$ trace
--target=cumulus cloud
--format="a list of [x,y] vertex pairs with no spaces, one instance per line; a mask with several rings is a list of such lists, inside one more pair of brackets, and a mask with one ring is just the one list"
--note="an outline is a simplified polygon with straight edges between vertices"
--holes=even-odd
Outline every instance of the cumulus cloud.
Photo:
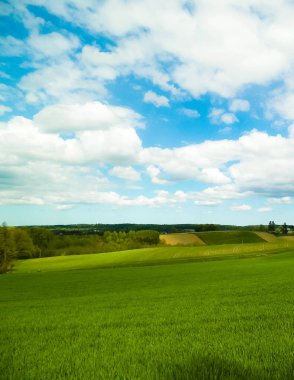
[[[76,121],[70,116],[70,110],[75,116],[75,105],[68,105],[64,107],[54,106],[46,108],[42,111],[32,120],[21,117],[14,117],[9,122],[0,124],[0,151],[5,161],[21,159],[46,160],[50,161],[77,164],[85,164],[93,162],[120,164],[136,161],[138,155],[141,148],[141,141],[133,127],[138,123],[137,115],[126,108],[114,107],[95,103],[95,104],[86,104],[84,108],[78,105],[76,107]],[[70,131],[76,132],[73,139],[63,139],[59,132]],[[60,118],[58,126],[54,125],[54,113],[58,109]],[[89,110],[95,110],[89,115],[84,111]]]
[[[236,193],[245,194],[257,193],[265,196],[269,194],[273,196],[279,193],[285,196],[294,192],[293,151],[294,147],[293,138],[286,138],[279,135],[273,136],[254,130],[236,140],[206,141],[202,143],[173,149],[152,148],[144,149],[141,153],[141,162],[151,164],[161,171],[161,176],[172,181],[193,180],[215,184],[218,192],[222,189],[232,197]],[[216,199],[221,196],[217,194]]]
[[210,111],[208,116],[209,116],[210,121],[214,124],[218,124],[222,123],[227,124],[232,124],[238,122],[238,120],[236,116],[233,113],[227,112],[223,109],[221,108],[212,108]]
[[133,168],[129,166],[128,167],[116,166],[109,171],[110,176],[111,175],[128,181],[135,181],[133,182],[140,181],[141,177],[140,173]]
[[280,91],[276,92],[272,98],[268,103],[268,105],[269,109],[273,110],[279,114],[284,118],[288,120],[294,120],[294,90],[293,92],[288,90],[284,91]]
[[[256,2],[246,0],[237,6],[233,0],[204,0],[188,3],[178,0],[170,0],[168,6],[164,0],[149,0],[140,2],[117,0],[102,2],[91,0],[85,2],[62,0],[44,1],[27,0],[23,2],[14,2],[9,5],[10,12],[23,21],[30,34],[25,45],[9,36],[2,41],[6,45],[5,52],[20,55],[29,49],[51,58],[56,55],[66,54],[73,65],[74,74],[69,74],[68,65],[56,65],[52,67],[52,62],[43,62],[36,66],[34,61],[26,63],[27,67],[31,66],[34,71],[24,76],[20,84],[22,90],[26,92],[28,101],[42,102],[42,97],[55,96],[57,101],[63,100],[77,91],[84,100],[86,95],[93,99],[93,92],[101,95],[106,81],[113,80],[119,76],[131,74],[148,79],[165,91],[169,91],[174,96],[185,93],[197,97],[210,93],[233,99],[231,112],[248,111],[248,104],[246,100],[234,98],[242,89],[251,85],[267,85],[280,79],[289,93],[286,98],[286,103],[290,104],[293,90],[292,73],[294,58],[292,21],[294,16],[294,5],[288,1]],[[103,34],[116,43],[103,49],[95,44],[82,47],[82,54],[78,51],[80,42],[72,35],[59,33],[41,34],[40,27],[45,21],[39,17],[34,16],[30,9],[30,5],[45,7],[48,12],[79,27],[86,29],[88,33],[94,35]],[[279,103],[276,110],[287,115],[290,108]],[[168,101],[160,100],[157,106],[168,106]],[[51,74],[49,68],[53,71],[57,80],[55,84]],[[67,84],[63,79],[65,71],[69,76]],[[46,85],[52,88],[46,91]],[[75,56],[71,57],[73,51]]]
[[224,185],[209,187],[199,192],[193,193],[193,199],[195,199],[196,203],[200,205],[217,205],[222,203],[227,200],[240,199],[249,197],[254,194],[250,191],[244,191],[240,190],[236,184],[228,184]]
[[12,111],[13,110],[9,107],[4,105],[0,105],[0,116],[4,115],[4,114]]
[[194,203],[201,206],[217,206],[221,204],[223,202],[220,200],[211,200],[207,199],[209,200],[201,199],[203,200],[195,200],[195,202]]
[[280,204],[291,204],[292,202],[292,201],[291,197],[287,196],[283,197],[272,197],[268,199],[269,203]]
[[24,42],[12,36],[8,36],[6,37],[0,37],[0,55],[3,56],[3,55],[8,56],[20,56],[26,53],[26,46]]
[[229,109],[232,112],[236,112],[240,111],[242,112],[246,112],[250,110],[250,105],[249,101],[241,99],[236,99],[238,98],[234,99],[230,102]]
[[97,77],[94,72],[90,74],[76,63],[69,59],[63,59],[62,62],[58,62],[48,65],[42,65],[36,70],[30,72],[26,75],[22,77],[19,83],[19,87],[26,95],[26,101],[30,104],[47,104],[48,102],[63,103],[77,103],[99,99],[106,94],[101,78]]
[[293,139],[294,139],[294,124],[291,124],[288,128],[289,133],[289,137]]
[[[155,73],[165,73],[156,63],[160,59],[176,57],[179,62],[167,71],[170,79],[194,95],[215,91],[223,96],[231,96],[242,86],[252,83],[265,83],[283,73],[291,59],[292,48],[290,42],[293,8],[290,3],[280,2],[273,2],[269,5],[262,3],[252,5],[251,1],[242,2],[242,6],[236,7],[233,1],[219,1],[217,5],[212,1],[198,1],[197,11],[189,12],[180,1],[172,0],[167,8],[165,1],[149,1],[140,3],[117,1],[109,1],[98,5],[93,1],[89,1],[87,7],[80,3],[70,4],[62,1],[60,5],[44,2],[48,10],[85,27],[94,32],[105,32],[117,38],[121,43],[117,50],[124,50],[125,56],[130,56],[132,61],[137,63],[137,68],[150,61]],[[125,42],[126,35],[135,35],[130,44]],[[93,12],[89,10],[98,7],[100,12]],[[148,43],[139,44],[144,38]],[[243,41],[242,47],[238,41]],[[153,16],[156,9],[156,17]]]
[[148,166],[146,170],[151,179],[152,183],[160,185],[165,185],[169,183],[170,182],[163,178],[161,178],[161,172],[159,168],[155,166],[151,165],[149,166]]
[[50,132],[76,131],[91,130],[106,130],[112,128],[125,128],[142,127],[143,125],[141,116],[130,109],[124,107],[112,106],[97,101],[95,102],[89,102],[82,104],[54,104],[56,105],[46,107],[34,116],[34,121],[42,130]]
[[148,91],[144,94],[144,98],[143,99],[145,103],[150,103],[157,107],[169,107],[169,101],[167,97],[160,95],[159,95],[152,91]]
[[57,32],[51,32],[53,33],[44,34],[34,33],[30,35],[26,42],[29,47],[37,54],[41,54],[43,56],[50,57],[55,57],[69,53],[73,50],[77,49],[80,45],[79,39],[75,36],[70,34],[67,36]]
[[[152,183],[162,186],[183,181],[192,181],[209,185],[201,191],[187,194],[182,199],[193,201],[200,205],[208,205],[219,204],[225,200],[247,198],[255,194],[269,198],[270,203],[291,204],[294,191],[294,173],[292,169],[294,153],[293,136],[283,137],[279,135],[271,136],[264,132],[252,131],[235,140],[206,141],[201,143],[174,148],[143,147],[136,129],[143,122],[140,116],[128,108],[113,106],[96,102],[81,104],[62,104],[46,107],[32,118],[14,117],[8,122],[0,123],[0,171],[3,202],[22,202],[44,202],[74,204],[76,199],[95,198],[95,194],[112,185],[106,173],[98,172],[97,168],[111,167],[109,175],[131,181],[140,180],[140,174],[133,168],[134,164],[141,171],[146,170]],[[63,137],[65,132],[72,133],[70,138]],[[74,190],[68,191],[71,183]],[[82,188],[86,182],[89,188]]]
[[188,108],[181,108],[180,111],[181,113],[190,118],[195,118],[195,119],[200,117],[200,113],[197,110]]
[[[285,1],[257,2],[246,0],[237,5],[234,0],[201,0],[187,3],[180,0],[149,0],[140,2],[119,0],[100,1],[60,0],[26,0],[7,4],[5,14],[12,14],[24,23],[29,35],[21,41],[12,36],[0,37],[1,52],[24,58],[23,75],[14,94],[8,86],[0,85],[0,100],[8,104],[7,98],[14,100],[24,93],[27,104],[45,107],[32,118],[14,117],[6,123],[0,123],[0,152],[1,202],[36,204],[52,203],[61,208],[81,202],[157,206],[163,204],[191,201],[204,206],[216,205],[231,199],[239,200],[256,194],[269,198],[269,203],[290,204],[294,195],[293,152],[294,126],[289,126],[289,136],[271,136],[267,133],[252,131],[234,140],[209,141],[175,148],[144,147],[136,129],[144,126],[142,117],[129,108],[109,105],[105,101],[107,84],[121,76],[126,77],[130,75],[151,81],[159,90],[145,92],[144,100],[158,107],[169,107],[171,101],[208,95],[216,99],[209,115],[212,123],[225,124],[222,132],[227,132],[231,125],[238,122],[236,113],[250,111],[250,103],[240,95],[252,85],[270,86],[274,81],[280,88],[272,93],[268,107],[286,120],[294,121],[293,36],[294,4]],[[134,167],[148,174],[151,182],[162,186],[187,180],[199,184],[203,190],[195,192],[157,193],[153,196],[126,197],[112,191],[107,175],[133,181],[141,179]],[[77,27],[84,29],[97,41],[85,43],[69,32],[42,33],[43,19],[32,14],[30,5],[44,7],[51,13]],[[188,117],[199,117],[198,110],[183,108],[179,111]],[[111,43],[104,46],[95,38],[103,34]],[[1,107],[0,113],[9,112],[6,105]],[[168,95],[158,95],[161,91]]]
[[220,118],[221,121],[226,124],[233,124],[237,122],[238,122],[238,121],[237,117],[233,114],[231,113],[227,113],[227,112],[223,114],[222,114]]

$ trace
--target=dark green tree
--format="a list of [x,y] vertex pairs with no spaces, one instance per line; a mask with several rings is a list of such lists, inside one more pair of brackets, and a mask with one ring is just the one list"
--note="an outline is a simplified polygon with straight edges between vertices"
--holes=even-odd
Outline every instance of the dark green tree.
[[276,226],[274,221],[270,221],[268,227],[268,232],[275,232]]
[[282,227],[282,234],[284,235],[288,234],[288,228],[286,223],[284,223]]
[[31,238],[35,247],[39,257],[42,257],[48,248],[50,244],[54,239],[54,235],[52,231],[48,229],[39,227],[36,227],[32,228],[27,228],[26,231]]
[[14,237],[12,230],[12,229],[8,228],[6,224],[4,222],[3,225],[0,229],[0,273],[4,273],[10,269],[14,258],[15,258],[16,253]]
[[31,238],[26,231],[26,230],[18,228],[14,228],[14,238],[15,242],[16,254],[17,258],[25,259],[28,258],[35,257],[37,254],[37,250],[33,243],[33,242]]

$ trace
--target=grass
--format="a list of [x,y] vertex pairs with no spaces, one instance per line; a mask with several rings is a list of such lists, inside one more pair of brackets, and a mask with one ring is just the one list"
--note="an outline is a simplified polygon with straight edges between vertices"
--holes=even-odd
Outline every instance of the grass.
[[273,254],[289,250],[289,246],[294,247],[293,243],[286,241],[280,241],[277,243],[264,243],[250,244],[206,246],[192,247],[169,247],[151,248],[105,253],[81,255],[63,256],[26,260],[19,260],[14,268],[14,272],[18,273],[63,270],[68,270],[110,267],[133,266],[141,266],[163,264],[169,264],[182,262],[220,260],[244,257],[254,257],[264,255]]
[[194,246],[200,246],[205,244],[196,234],[192,233],[176,233],[172,234],[160,235],[160,240],[165,242],[168,245],[178,245],[185,246],[189,245]]
[[[154,266],[126,267],[64,271],[64,261],[57,271],[50,271],[26,273],[21,264],[17,272],[0,276],[0,378],[13,380],[94,379],[233,379],[283,380],[293,379],[294,343],[293,339],[294,285],[293,267],[294,261],[293,248],[288,248],[288,252],[242,260],[230,260]],[[89,260],[85,255],[79,258]]]
[[208,245],[225,244],[234,244],[253,243],[264,242],[264,239],[253,232],[249,231],[211,231],[209,232],[205,232],[197,233],[197,235],[200,239],[204,241],[204,243]]
[[290,242],[293,242],[294,244],[294,236],[292,235],[286,235],[288,236],[283,236],[279,237],[279,239],[286,240]]
[[268,242],[277,242],[278,240],[278,238],[274,235],[270,233],[266,232],[257,232],[259,231],[255,232],[256,234],[264,240]]

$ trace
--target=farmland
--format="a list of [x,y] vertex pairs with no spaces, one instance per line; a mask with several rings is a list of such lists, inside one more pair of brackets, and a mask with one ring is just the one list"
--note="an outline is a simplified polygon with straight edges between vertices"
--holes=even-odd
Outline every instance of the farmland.
[[252,243],[256,243],[264,241],[262,238],[253,232],[249,231],[215,231],[211,232],[205,232],[197,233],[197,235],[204,243],[209,245],[220,244],[237,244]]
[[62,256],[28,260],[19,260],[14,269],[14,273],[24,273],[63,270],[118,267],[131,266],[140,266],[164,264],[172,264],[180,262],[209,261],[262,256],[289,251],[289,247],[294,247],[293,243],[286,241],[280,241],[276,243],[240,244],[238,245],[234,244],[209,246],[189,247],[182,246],[147,248],[143,249],[115,252],[96,254],[82,255]]
[[211,245],[234,244],[255,243],[266,242],[264,241],[272,242],[276,242],[278,241],[276,237],[268,233],[259,233],[248,231],[233,230],[231,231],[214,231],[191,233],[176,233],[164,235],[161,235],[161,241],[163,241],[168,245],[192,245],[196,246],[203,245]]
[[200,246],[206,244],[194,233],[171,233],[173,234],[169,234],[161,235],[160,237],[161,241],[168,245],[181,245],[188,246],[186,245]]
[[[293,278],[294,248],[290,242],[277,243],[217,246],[156,248],[91,255],[47,258],[20,261],[13,272],[0,277],[1,322],[0,347],[0,379],[8,379],[237,379],[293,379],[294,346],[292,332],[294,307]],[[236,257],[248,257],[242,261]],[[166,263],[174,265],[156,265]]]

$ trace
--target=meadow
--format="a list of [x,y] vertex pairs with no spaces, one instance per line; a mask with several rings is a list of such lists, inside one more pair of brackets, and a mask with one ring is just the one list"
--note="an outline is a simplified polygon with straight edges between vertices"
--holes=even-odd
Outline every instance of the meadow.
[[[142,250],[105,254],[34,259],[20,262],[16,265],[14,272],[0,276],[0,379],[9,379],[172,379],[293,379],[294,343],[293,339],[294,285],[293,267],[294,261],[294,247],[287,242],[283,245],[265,244],[263,256],[252,252],[249,256],[249,247],[257,249],[257,244],[243,244],[247,249],[247,259],[242,260],[230,257],[231,251],[239,247],[209,247],[217,253],[212,261],[178,263],[179,256],[191,260],[192,250],[198,251],[199,258],[208,247],[185,247],[157,248],[159,259],[155,261],[156,249]],[[169,261],[172,265],[158,265]]]

